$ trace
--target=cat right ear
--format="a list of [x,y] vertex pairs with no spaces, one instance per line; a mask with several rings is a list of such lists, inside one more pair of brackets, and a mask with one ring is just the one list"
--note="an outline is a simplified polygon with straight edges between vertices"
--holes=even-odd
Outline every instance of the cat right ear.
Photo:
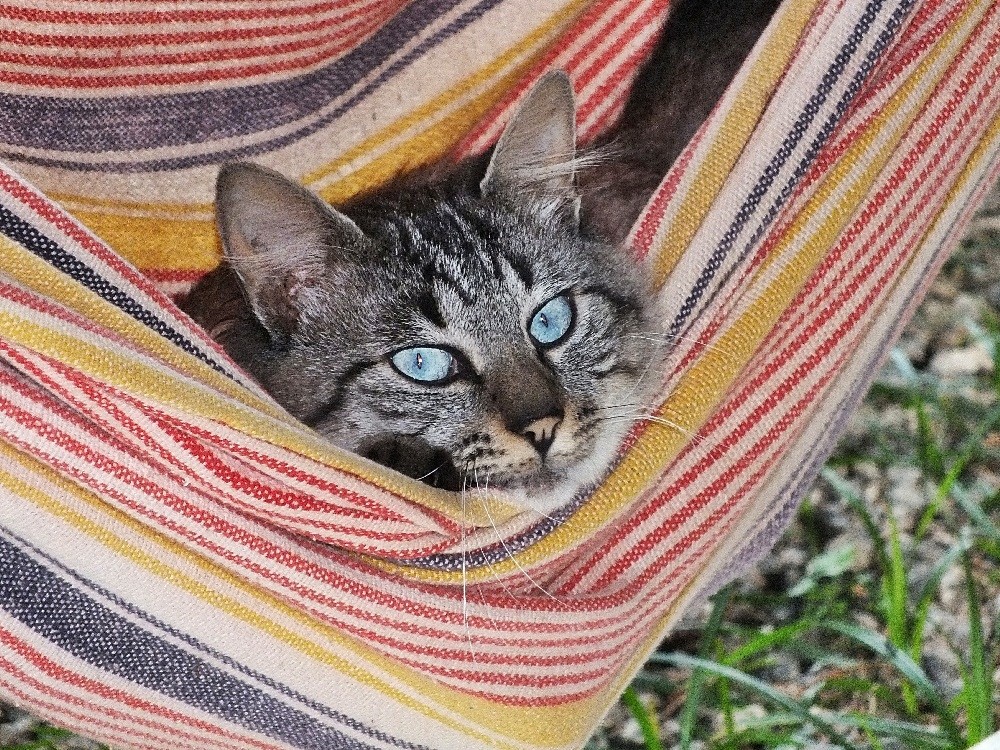
[[480,185],[482,194],[489,197],[503,192],[528,197],[544,218],[558,214],[569,217],[572,222],[577,223],[580,202],[575,183],[575,102],[571,83],[564,71],[549,71],[535,83],[506,127],[496,145],[485,176]]
[[325,301],[322,291],[322,281],[333,260],[330,256],[334,251],[342,255],[362,248],[368,242],[360,229],[347,217],[339,213],[308,190],[274,171],[249,163],[235,163],[222,166],[216,183],[216,217],[226,259],[241,281],[255,315],[273,337],[282,338],[292,334],[304,318],[320,313]]

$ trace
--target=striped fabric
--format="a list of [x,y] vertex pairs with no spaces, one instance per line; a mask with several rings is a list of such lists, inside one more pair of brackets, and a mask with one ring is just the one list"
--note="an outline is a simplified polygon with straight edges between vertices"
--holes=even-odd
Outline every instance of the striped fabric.
[[441,493],[326,445],[288,417],[172,305],[168,297],[216,262],[210,200],[218,163],[253,158],[337,200],[456,147],[469,153],[487,146],[530,81],[552,66],[569,70],[579,94],[581,132],[589,138],[612,121],[669,5],[665,0],[315,0],[181,3],[48,1],[0,4],[0,159],[0,370],[0,697],[120,748],[578,748],[658,640],[688,606],[743,570],[771,546],[924,290],[1000,170],[1000,6],[990,0],[786,0],[727,95],[668,175],[633,231],[631,244],[660,285],[665,330],[676,335],[657,408],[663,420],[636,430],[604,485],[549,517],[519,511],[500,497]]

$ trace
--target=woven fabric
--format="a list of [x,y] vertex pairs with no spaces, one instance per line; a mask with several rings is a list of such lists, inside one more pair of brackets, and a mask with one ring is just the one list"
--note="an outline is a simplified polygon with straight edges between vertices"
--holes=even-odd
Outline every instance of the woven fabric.
[[590,138],[613,120],[669,3],[554,0],[114,3],[52,0],[0,6],[0,155],[9,165],[0,175],[0,696],[121,748],[578,748],[651,649],[689,605],[742,571],[771,546],[917,302],[1000,169],[1000,6],[988,0],[786,0],[722,101],[665,179],[633,231],[630,245],[658,282],[665,330],[674,336],[654,422],[636,429],[604,484],[548,517],[518,510],[499,497],[442,493],[327,445],[288,417],[172,305],[168,296],[217,262],[209,195],[218,163],[244,157],[272,166],[335,201],[454,148],[470,153],[487,147],[530,82],[549,67],[568,70],[579,95],[580,133]]

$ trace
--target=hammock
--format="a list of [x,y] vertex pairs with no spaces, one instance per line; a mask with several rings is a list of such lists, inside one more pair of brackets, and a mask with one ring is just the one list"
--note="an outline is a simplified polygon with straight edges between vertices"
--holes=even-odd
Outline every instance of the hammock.
[[169,298],[217,262],[210,193],[218,163],[247,158],[279,170],[335,201],[457,147],[472,153],[491,143],[522,92],[547,68],[566,69],[578,91],[580,136],[590,139],[612,122],[667,10],[668,0],[299,0],[295,2],[117,3],[112,8],[70,0],[0,6],[0,71],[0,270],[0,697],[119,748],[578,748],[681,612],[751,565],[774,543],[930,281],[1000,170],[1000,5],[987,0],[786,0],[720,104],[667,176],[633,231],[631,245],[661,285],[665,330],[674,335],[657,412],[668,422],[636,429],[603,486],[549,517],[519,511],[498,497],[458,499],[327,445],[284,413],[176,309]]

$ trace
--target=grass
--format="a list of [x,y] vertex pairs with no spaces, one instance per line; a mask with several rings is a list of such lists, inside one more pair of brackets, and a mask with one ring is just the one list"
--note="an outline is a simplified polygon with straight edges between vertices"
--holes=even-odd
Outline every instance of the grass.
[[[871,545],[870,564],[857,567],[852,547],[826,547],[829,536],[812,501],[804,500],[796,525],[799,543],[813,554],[794,585],[778,591],[736,583],[716,595],[709,619],[692,646],[692,634],[668,639],[636,678],[627,701],[649,740],[642,745],[609,732],[595,737],[589,746],[734,750],[840,747],[846,748],[955,750],[971,747],[1000,729],[993,676],[999,661],[998,634],[982,627],[984,603],[996,600],[1000,591],[1000,363],[1000,321],[988,315],[986,321],[964,321],[969,340],[985,347],[993,356],[994,372],[950,382],[917,370],[901,352],[894,352],[887,373],[867,398],[878,414],[889,408],[906,419],[875,426],[859,443],[842,445],[822,473],[816,491],[841,507]],[[917,469],[928,491],[909,528],[902,528],[887,493],[860,493],[873,472],[882,477],[899,465]],[[949,637],[931,622],[942,609],[942,590],[949,580],[949,611],[961,613],[954,630],[968,631],[953,656],[958,668],[954,683],[928,673],[929,640]],[[770,668],[790,658],[807,668],[793,679],[768,679]],[[918,579],[913,572],[922,544],[941,551]],[[661,705],[677,707],[670,715],[655,715],[641,694],[655,695]]]

